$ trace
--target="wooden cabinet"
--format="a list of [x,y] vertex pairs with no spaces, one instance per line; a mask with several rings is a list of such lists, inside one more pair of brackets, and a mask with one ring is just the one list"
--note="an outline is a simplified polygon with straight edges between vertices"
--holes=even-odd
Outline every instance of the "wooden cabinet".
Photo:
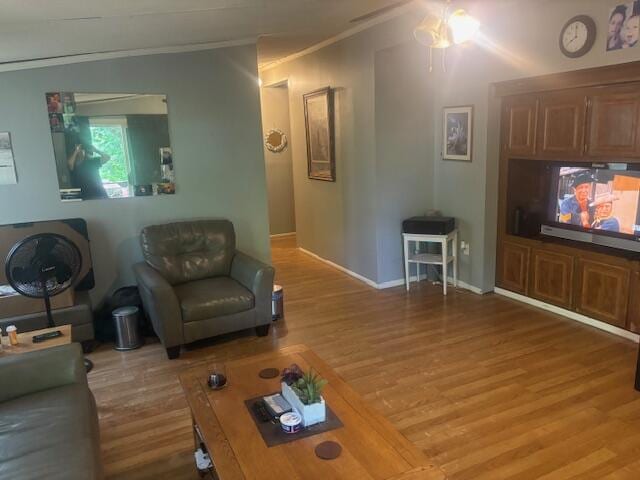
[[559,306],[568,309],[572,308],[573,290],[573,282],[574,260],[572,256],[543,250],[533,249],[531,255],[531,275],[529,285],[529,295],[539,300]]
[[631,269],[582,258],[578,262],[577,282],[576,287],[577,293],[576,312],[604,321],[613,325],[625,328],[627,317],[627,306],[629,298],[629,289],[631,273]]
[[589,156],[604,157],[608,156],[619,157],[635,157],[640,156],[640,87],[611,87],[603,89],[598,93],[589,96],[589,112],[587,152]]
[[520,155],[529,156],[534,154],[536,145],[535,142],[536,135],[537,109],[538,101],[536,96],[524,96],[506,100],[503,115],[503,121],[506,126],[508,132],[505,144],[505,148],[508,153],[512,155]]
[[530,247],[508,242],[504,242],[500,258],[501,271],[499,277],[501,287],[522,294],[527,294],[528,286],[529,259],[530,255]]
[[558,92],[541,95],[539,103],[539,116],[537,132],[537,154],[543,157],[560,158],[569,157],[574,158],[582,156],[584,149],[584,138],[587,102],[585,94],[570,94],[563,92]]
[[636,263],[631,273],[631,280],[630,285],[628,313],[627,325],[627,329],[640,334],[640,268]]

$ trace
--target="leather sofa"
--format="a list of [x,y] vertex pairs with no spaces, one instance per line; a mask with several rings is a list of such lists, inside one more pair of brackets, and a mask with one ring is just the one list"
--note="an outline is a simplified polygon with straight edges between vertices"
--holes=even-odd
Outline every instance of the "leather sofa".
[[12,355],[0,353],[0,469],[0,480],[32,479],[83,480],[102,479],[102,470],[97,409],[93,396],[88,387],[81,348],[78,343],[65,345],[28,353]]
[[135,273],[144,307],[170,359],[178,358],[181,346],[205,338],[255,327],[259,336],[267,335],[271,320],[271,303],[274,274],[273,268],[236,250],[236,240],[233,225],[229,220],[199,220],[144,227],[140,237],[142,250],[145,261],[134,266]]

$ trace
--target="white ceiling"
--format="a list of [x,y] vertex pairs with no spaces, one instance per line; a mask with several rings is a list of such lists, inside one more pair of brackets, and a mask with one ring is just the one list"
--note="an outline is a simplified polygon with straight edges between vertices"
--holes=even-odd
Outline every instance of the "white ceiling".
[[0,0],[0,63],[79,54],[241,40],[260,38],[258,45],[260,63],[266,63],[296,52],[353,27],[349,20],[394,3],[399,0]]

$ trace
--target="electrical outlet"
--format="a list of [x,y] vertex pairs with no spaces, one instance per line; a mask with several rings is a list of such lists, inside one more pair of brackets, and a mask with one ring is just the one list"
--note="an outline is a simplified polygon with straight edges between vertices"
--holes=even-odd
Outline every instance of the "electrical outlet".
[[470,255],[470,245],[468,242],[462,241],[461,244],[461,250],[463,255],[468,256]]

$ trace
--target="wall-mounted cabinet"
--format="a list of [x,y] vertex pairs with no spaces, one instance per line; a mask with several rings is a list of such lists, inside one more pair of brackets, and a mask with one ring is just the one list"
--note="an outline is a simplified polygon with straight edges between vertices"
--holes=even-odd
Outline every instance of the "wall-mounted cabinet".
[[539,102],[539,116],[537,132],[537,152],[540,157],[553,158],[580,157],[583,153],[587,100],[584,94],[568,94],[564,92],[541,95]]
[[508,125],[508,133],[505,147],[509,154],[514,155],[519,155],[530,156],[535,154],[538,100],[536,96],[523,96],[510,99],[505,102],[504,123]]
[[609,156],[614,157],[640,157],[640,95],[639,86],[630,89],[629,87],[607,88],[598,93],[590,95],[588,100],[589,104],[588,140],[586,153],[590,156],[603,157]]
[[616,86],[546,92],[535,95],[516,96],[505,99],[503,110],[504,125],[503,146],[505,152],[511,157],[588,161],[610,157],[614,159],[640,157],[640,84]]

